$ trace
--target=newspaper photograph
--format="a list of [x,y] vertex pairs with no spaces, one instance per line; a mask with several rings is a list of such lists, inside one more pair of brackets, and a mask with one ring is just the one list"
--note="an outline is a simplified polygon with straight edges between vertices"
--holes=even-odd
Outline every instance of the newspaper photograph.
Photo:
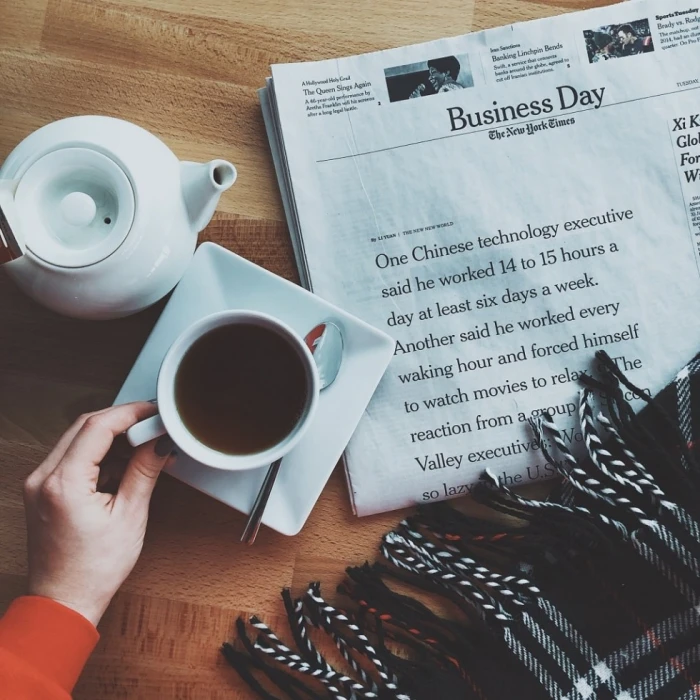
[[[577,455],[584,441],[578,418],[580,375],[596,371],[595,352],[604,350],[637,387],[652,395],[669,382],[700,346],[700,6],[687,0],[637,1],[392,50],[321,62],[277,65],[260,97],[302,282],[314,292],[394,336],[395,356],[345,454],[354,511],[363,515],[465,495],[486,469],[508,486],[552,478],[558,465],[547,460],[527,421],[546,412],[554,418],[569,448]],[[643,404],[625,389],[636,411]]]

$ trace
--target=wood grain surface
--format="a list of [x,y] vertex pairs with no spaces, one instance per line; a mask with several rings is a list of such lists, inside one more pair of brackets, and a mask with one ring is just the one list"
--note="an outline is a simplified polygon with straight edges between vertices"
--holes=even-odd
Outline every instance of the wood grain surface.
[[[81,113],[100,113],[132,120],[159,135],[183,159],[204,161],[218,156],[232,161],[240,169],[238,182],[221,200],[219,213],[201,237],[218,243],[287,278],[296,279],[292,254],[256,95],[273,63],[328,58],[454,35],[491,26],[605,4],[598,0],[442,0],[438,3],[409,0],[93,0],[0,0],[0,161],[31,131],[53,120]],[[76,699],[162,699],[246,698],[252,696],[220,657],[218,647],[230,637],[235,617],[256,612],[273,624],[283,615],[278,593],[284,585],[298,589],[319,578],[330,593],[347,565],[374,558],[379,537],[400,518],[400,512],[358,520],[351,513],[342,475],[337,468],[302,533],[293,540],[264,529],[253,549],[238,544],[244,516],[166,476],[156,488],[145,549],[138,565],[101,623],[101,641],[76,690]],[[110,404],[162,309],[162,304],[137,316],[109,323],[85,323],[58,317],[24,297],[0,271],[0,611],[25,588],[26,565],[21,483],[78,414]]]

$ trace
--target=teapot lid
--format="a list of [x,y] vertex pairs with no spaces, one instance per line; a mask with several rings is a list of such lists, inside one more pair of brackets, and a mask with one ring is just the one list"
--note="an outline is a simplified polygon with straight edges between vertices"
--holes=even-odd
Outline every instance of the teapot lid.
[[52,265],[70,268],[85,267],[99,262],[113,253],[125,240],[133,223],[135,208],[135,197],[130,181],[124,171],[115,161],[99,152],[88,148],[70,147],[51,151],[33,163],[20,178],[15,194],[15,201],[21,220],[26,246],[35,256]]

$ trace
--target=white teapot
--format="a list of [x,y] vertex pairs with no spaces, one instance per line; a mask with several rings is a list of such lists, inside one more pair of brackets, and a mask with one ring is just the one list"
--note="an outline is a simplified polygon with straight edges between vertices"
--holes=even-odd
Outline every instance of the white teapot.
[[25,292],[42,304],[62,314],[85,319],[111,319],[141,311],[167,294],[181,278],[194,252],[198,233],[210,222],[221,194],[237,179],[235,167],[222,159],[203,164],[181,162],[161,140],[142,128],[123,120],[98,116],[79,116],[51,123],[31,134],[12,151],[0,170],[0,262]]

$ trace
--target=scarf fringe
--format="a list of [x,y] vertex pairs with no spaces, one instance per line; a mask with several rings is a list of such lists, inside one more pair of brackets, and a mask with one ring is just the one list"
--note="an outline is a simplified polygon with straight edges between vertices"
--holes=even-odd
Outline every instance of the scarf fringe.
[[[560,631],[573,628],[543,591],[554,578],[590,571],[592,561],[613,571],[621,551],[632,551],[663,576],[692,605],[700,604],[700,527],[687,508],[699,500],[700,469],[679,428],[658,403],[628,381],[607,353],[597,352],[601,379],[583,376],[579,404],[579,422],[587,459],[576,459],[549,413],[530,421],[543,455],[563,478],[547,500],[532,500],[513,492],[487,470],[471,493],[476,501],[509,518],[507,526],[469,516],[444,503],[425,505],[383,538],[379,549],[386,563],[347,568],[347,579],[337,590],[347,609],[330,605],[321,595],[320,583],[311,583],[303,596],[295,600],[288,589],[282,593],[293,645],[285,643],[257,617],[236,621],[238,644],[223,644],[223,656],[258,697],[268,700],[362,699],[432,700],[438,686],[441,698],[482,698],[472,660],[476,653],[515,654],[539,681],[545,697],[556,697],[556,683],[545,662],[521,653],[516,637],[525,626],[537,637],[553,620]],[[635,415],[624,397],[623,388],[649,404],[646,421]],[[320,652],[310,637],[328,637],[337,651],[331,659]],[[593,410],[593,390],[602,393],[608,416]],[[425,591],[433,605],[439,598],[439,612],[417,599]],[[566,659],[555,658],[560,668],[566,668]]]

